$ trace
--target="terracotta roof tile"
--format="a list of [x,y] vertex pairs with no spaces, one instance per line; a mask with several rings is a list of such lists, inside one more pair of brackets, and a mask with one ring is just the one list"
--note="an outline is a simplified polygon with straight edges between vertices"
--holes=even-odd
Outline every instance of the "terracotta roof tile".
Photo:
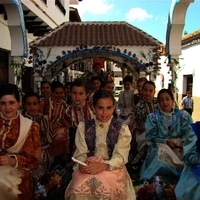
[[185,45],[189,43],[190,43],[194,40],[200,39],[200,29],[198,30],[197,30],[191,33],[187,34],[182,37],[182,43],[181,41],[183,47]]
[[59,27],[55,29],[51,32],[40,38],[39,38],[31,43],[40,46],[74,46],[86,44],[90,46],[91,45],[109,45],[107,44],[122,46],[129,46],[127,45],[136,46],[156,46],[162,43],[156,39],[140,29],[125,22],[65,22]]

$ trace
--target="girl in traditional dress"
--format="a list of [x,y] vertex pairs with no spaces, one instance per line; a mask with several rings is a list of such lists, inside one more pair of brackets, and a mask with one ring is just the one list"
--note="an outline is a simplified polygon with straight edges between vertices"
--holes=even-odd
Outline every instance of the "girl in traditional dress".
[[70,122],[72,128],[73,127],[76,129],[78,125],[80,122],[84,122],[92,118],[93,116],[93,114],[91,108],[91,102],[90,102],[86,100],[88,96],[88,88],[85,82],[81,80],[78,79],[73,82],[72,83],[70,89],[71,97],[73,104],[67,108],[66,112]]
[[[146,140],[145,133],[145,121],[148,115],[156,110],[158,106],[157,98],[155,96],[154,98],[155,90],[155,83],[151,81],[147,81],[143,84],[142,89],[142,95],[138,102],[134,108],[134,130],[132,136],[132,145],[131,154],[133,155],[132,166],[133,169],[137,169],[141,167],[141,163],[142,164],[147,152],[149,146]],[[138,152],[135,157],[135,152]],[[134,146],[137,149],[133,149]],[[136,144],[133,143],[137,142],[136,143]]]
[[71,98],[73,103],[72,104],[72,105],[67,108],[66,112],[70,126],[69,130],[70,138],[71,151],[72,153],[74,149],[75,135],[77,127],[80,122],[84,122],[92,118],[93,118],[92,106],[91,102],[90,102],[86,100],[88,96],[88,88],[85,82],[81,80],[78,79],[73,82],[72,83],[70,87]]
[[38,168],[32,171],[32,175],[34,179],[36,192],[37,193],[38,188],[36,184],[40,185],[40,183],[42,178],[46,173],[50,167],[53,161],[53,156],[50,147],[51,142],[52,144],[52,130],[49,121],[48,116],[46,116],[41,113],[39,113],[40,103],[39,96],[35,93],[26,93],[23,99],[23,105],[25,112],[23,113],[24,117],[26,117],[32,120],[37,122],[40,126],[40,135],[42,147],[40,164]]
[[101,90],[94,93],[93,103],[96,114],[95,118],[79,124],[76,135],[76,146],[77,148],[74,154],[75,158],[87,164],[87,167],[77,163],[74,167],[74,171],[72,175],[72,180],[65,192],[65,200],[89,200],[93,199],[116,200],[136,200],[135,194],[131,180],[127,172],[125,165],[127,163],[129,150],[130,148],[131,134],[127,125],[121,123],[113,118],[112,114],[115,108],[115,101],[113,96],[109,91]]
[[65,156],[70,153],[69,150],[69,136],[68,131],[69,123],[67,119],[66,112],[67,105],[64,99],[65,94],[64,93],[64,88],[63,84],[57,81],[53,81],[51,85],[51,96],[46,100],[43,108],[42,111],[43,114],[48,116],[52,127],[53,133],[53,137],[51,148],[54,157],[61,156]]
[[151,144],[141,170],[141,179],[150,179],[156,176],[160,176],[170,178],[176,180],[178,179],[179,175],[183,168],[184,163],[182,157],[188,152],[188,148],[190,148],[191,144],[190,140],[195,140],[195,135],[190,126],[192,120],[190,116],[186,111],[182,110],[174,109],[174,98],[173,94],[171,90],[165,89],[161,89],[158,94],[158,100],[160,109],[158,109],[149,115],[148,116],[145,125],[146,140]]
[[4,200],[17,199],[17,200],[32,199],[32,186],[31,182],[30,171],[39,166],[39,162],[41,153],[41,145],[39,131],[39,125],[31,120],[22,116],[18,110],[21,104],[20,97],[17,86],[12,84],[6,84],[0,86],[0,150],[1,148],[0,157],[0,199]]
[[[200,188],[200,137],[196,142],[196,139],[192,138],[191,135],[188,135],[187,139],[191,145],[190,144],[191,149],[188,149],[189,153],[185,155],[183,159],[185,163],[185,164],[184,168],[181,174],[180,179],[177,185],[176,184],[175,192],[177,200],[186,200],[190,199],[195,200],[199,200],[200,198],[200,192],[199,194]],[[199,135],[200,133],[200,125],[198,121],[195,125],[197,126],[198,131],[197,135]]]

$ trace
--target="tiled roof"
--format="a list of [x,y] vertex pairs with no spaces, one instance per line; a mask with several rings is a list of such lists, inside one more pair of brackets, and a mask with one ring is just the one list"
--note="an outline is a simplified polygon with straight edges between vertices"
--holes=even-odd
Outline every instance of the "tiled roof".
[[182,41],[181,42],[182,46],[186,45],[190,43],[195,40],[200,39],[200,29],[198,30],[197,30],[191,33],[187,34],[182,37]]
[[129,46],[127,45],[136,46],[157,46],[162,43],[150,35],[134,26],[131,25],[125,22],[65,22],[59,27],[55,29],[51,32],[40,38],[31,43],[40,46],[63,46],[92,45],[108,45]]

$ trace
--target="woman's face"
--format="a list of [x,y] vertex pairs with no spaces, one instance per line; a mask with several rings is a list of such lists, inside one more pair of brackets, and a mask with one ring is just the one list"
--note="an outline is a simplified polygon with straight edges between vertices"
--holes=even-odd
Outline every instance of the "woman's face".
[[24,103],[24,107],[27,113],[31,116],[33,116],[39,111],[40,105],[37,97],[33,96],[29,96],[31,97],[27,97]]
[[154,97],[155,91],[155,87],[153,85],[149,84],[145,84],[143,87],[142,92],[142,94],[145,100],[152,100]]
[[163,112],[167,112],[168,113],[172,111],[174,103],[174,101],[168,93],[165,92],[161,94],[160,95],[158,100],[160,108]]
[[5,118],[11,119],[15,117],[17,113],[19,108],[21,105],[21,101],[18,102],[15,97],[14,95],[5,95],[0,98],[0,110],[2,114]]
[[96,117],[99,121],[103,122],[107,122],[112,116],[115,108],[114,103],[111,98],[100,98],[97,102],[97,103],[94,107],[96,115]]

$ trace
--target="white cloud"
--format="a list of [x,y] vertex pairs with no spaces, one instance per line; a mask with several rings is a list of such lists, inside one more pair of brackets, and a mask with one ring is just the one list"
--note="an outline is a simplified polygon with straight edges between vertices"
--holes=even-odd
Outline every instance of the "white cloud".
[[126,18],[126,19],[128,22],[139,21],[143,21],[149,18],[151,18],[154,16],[152,15],[147,13],[147,11],[143,9],[139,8],[131,8],[133,9],[129,10],[129,12],[125,14]]
[[99,15],[108,13],[114,6],[114,4],[109,4],[108,0],[84,0],[80,2],[79,3],[77,6],[72,6],[77,8],[79,13],[81,17],[86,13],[89,13],[93,15]]

